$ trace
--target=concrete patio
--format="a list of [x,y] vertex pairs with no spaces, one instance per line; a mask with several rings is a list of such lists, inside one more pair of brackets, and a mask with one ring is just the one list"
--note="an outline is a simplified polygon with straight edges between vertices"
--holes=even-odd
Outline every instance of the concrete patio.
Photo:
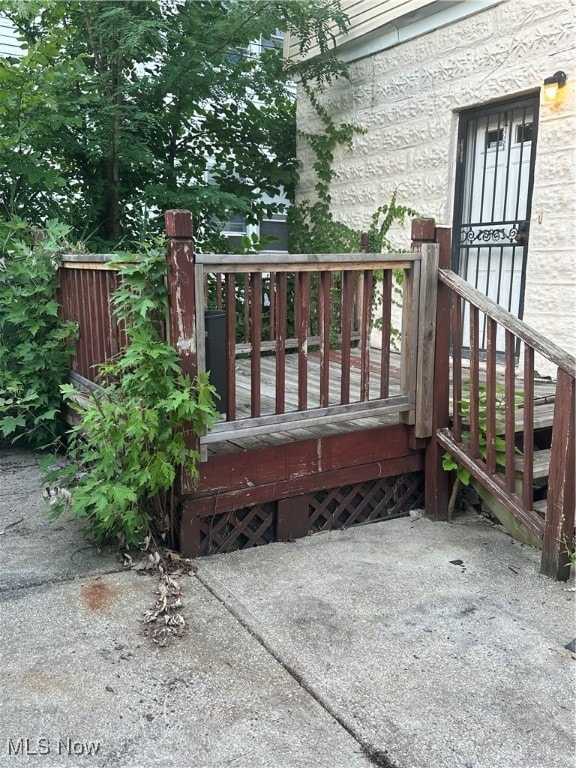
[[143,635],[142,615],[155,601],[156,578],[123,568],[113,549],[97,550],[77,520],[46,520],[36,453],[4,448],[0,452],[0,595],[2,615],[0,762],[2,766],[120,765],[132,768],[181,765],[197,768],[291,768],[392,766],[398,768],[574,768],[575,652],[574,593],[569,585],[550,581],[539,575],[539,552],[510,539],[502,530],[477,517],[460,517],[452,525],[410,517],[199,560],[196,576],[181,577],[187,630],[167,648],[160,648]]

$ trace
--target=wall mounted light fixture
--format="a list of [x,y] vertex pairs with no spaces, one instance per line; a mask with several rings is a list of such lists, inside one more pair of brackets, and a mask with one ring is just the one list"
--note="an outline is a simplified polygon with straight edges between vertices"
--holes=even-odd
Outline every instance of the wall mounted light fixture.
[[544,79],[543,92],[544,99],[550,103],[554,103],[561,89],[566,85],[567,77],[566,73],[563,71],[557,71],[551,76]]

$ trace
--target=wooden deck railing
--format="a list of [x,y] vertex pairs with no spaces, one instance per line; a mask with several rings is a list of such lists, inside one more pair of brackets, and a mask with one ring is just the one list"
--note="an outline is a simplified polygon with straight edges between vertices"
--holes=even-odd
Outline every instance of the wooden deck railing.
[[[431,434],[431,402],[425,405],[418,387],[418,366],[429,365],[429,376],[422,371],[421,380],[431,379],[432,361],[418,360],[419,338],[434,332],[434,309],[432,300],[420,311],[421,295],[428,295],[436,280],[437,246],[429,243],[416,253],[298,255],[290,254],[222,255],[208,254],[195,256],[197,365],[200,372],[206,368],[204,321],[207,295],[216,293],[216,303],[226,312],[226,366],[225,418],[200,440],[202,446],[233,439],[340,422],[399,414],[413,424],[421,437]],[[400,383],[396,392],[391,388],[390,359],[392,328],[392,277],[394,270],[402,271],[402,319],[400,333]],[[375,295],[383,331],[382,350],[377,369],[371,362],[370,337],[373,324]],[[250,378],[249,413],[242,412],[238,383]]]
[[118,259],[118,255],[92,254],[66,254],[61,257],[59,294],[63,319],[77,321],[79,335],[76,343],[75,354],[71,361],[72,372],[87,380],[94,381],[97,366],[115,356],[126,345],[126,337],[122,324],[117,322],[111,303],[111,297],[119,284],[118,269],[111,266],[111,262]]
[[[442,468],[442,454],[447,451],[543,543],[542,571],[553,578],[568,578],[566,547],[572,541],[576,500],[575,476],[576,360],[450,271],[450,231],[427,219],[413,222],[413,253],[388,254],[292,255],[229,255],[195,254],[190,214],[185,211],[167,211],[169,309],[167,335],[179,352],[183,371],[192,377],[206,368],[204,311],[217,306],[225,312],[225,416],[199,443],[204,456],[210,443],[341,422],[356,422],[393,415],[412,426],[413,447],[426,449],[426,514],[433,519],[447,519],[450,477]],[[110,297],[119,280],[105,257],[67,256],[60,271],[62,315],[79,322],[80,331],[74,368],[83,378],[94,379],[94,366],[116,354],[127,342],[111,311]],[[533,500],[534,458],[534,380],[536,355],[542,355],[557,367],[548,492],[545,514]],[[393,270],[402,272],[401,352],[399,377],[392,377]],[[383,332],[381,362],[371,358],[370,333],[374,317],[374,297]],[[469,359],[469,392],[463,393],[462,349]],[[194,479],[183,477],[179,491],[193,492]],[[517,349],[522,351],[523,379],[517,378]],[[519,466],[524,478],[522,490],[518,490],[515,471]],[[481,327],[486,330],[486,350],[480,351]],[[522,408],[517,408],[516,391],[522,389]],[[469,412],[462,416],[462,400],[469,402]],[[502,439],[505,461],[498,455]],[[497,381],[504,385],[502,402]]]
[[[569,572],[566,548],[573,541],[575,500],[575,460],[574,445],[576,360],[536,331],[506,311],[442,264],[439,272],[438,339],[439,346],[436,371],[436,446],[427,478],[427,513],[436,518],[443,517],[447,508],[447,477],[439,468],[440,451],[446,451],[543,543],[542,572],[554,578],[566,579]],[[534,409],[535,353],[557,366],[556,389],[547,499],[544,504],[535,502],[533,497],[535,428]],[[469,391],[463,391],[462,356],[469,358]],[[518,379],[516,352],[520,346],[523,350],[523,378]],[[480,352],[481,327],[486,332],[486,352]],[[518,469],[523,477],[522,488],[517,489],[516,476]],[[447,404],[449,379],[452,384],[452,405]],[[466,415],[462,415],[462,401],[467,403]],[[446,364],[451,352],[452,373]],[[499,393],[497,383],[498,379],[503,383]],[[503,354],[497,353],[497,346],[503,349]],[[518,390],[521,402],[517,404]]]

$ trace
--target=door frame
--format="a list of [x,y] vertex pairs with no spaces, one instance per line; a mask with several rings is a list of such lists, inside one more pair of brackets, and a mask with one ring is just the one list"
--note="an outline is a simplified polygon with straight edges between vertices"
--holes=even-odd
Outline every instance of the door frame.
[[[460,232],[464,207],[464,195],[468,154],[473,149],[467,143],[468,126],[470,121],[493,116],[504,112],[527,108],[533,108],[532,146],[530,158],[526,207],[526,220],[530,222],[531,214],[539,119],[539,91],[518,97],[504,99],[460,111],[458,117],[457,152],[453,210],[452,239],[452,270],[460,274],[461,249]],[[526,281],[526,269],[529,245],[529,232],[526,242],[523,246],[518,318],[523,319]]]

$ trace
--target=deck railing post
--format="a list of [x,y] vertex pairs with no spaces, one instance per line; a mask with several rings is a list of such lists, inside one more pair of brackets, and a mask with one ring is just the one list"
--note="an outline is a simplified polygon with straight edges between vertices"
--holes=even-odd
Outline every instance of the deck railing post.
[[418,316],[417,355],[416,376],[416,403],[414,433],[416,438],[430,438],[433,434],[432,411],[433,407],[434,383],[434,365],[436,322],[436,301],[438,290],[438,264],[439,248],[437,243],[421,243],[421,268]]
[[549,476],[549,482],[541,564],[542,573],[556,580],[567,580],[570,572],[569,559],[566,549],[572,546],[576,500],[575,453],[576,384],[574,377],[559,368],[556,392]]
[[196,321],[194,279],[194,249],[192,237],[192,217],[190,212],[183,210],[168,210],[165,214],[165,223],[167,239],[167,260],[169,267],[167,279],[169,298],[169,339],[179,352],[183,372],[194,379],[197,371]]
[[[195,257],[192,236],[192,214],[185,210],[167,210],[165,214],[165,226],[167,238],[167,259],[168,267],[167,284],[169,296],[168,332],[170,342],[177,348],[180,358],[182,370],[192,381],[197,373],[197,344],[195,278]],[[194,487],[194,481],[188,472],[182,472],[178,490],[182,493],[191,492]],[[198,440],[191,426],[185,428],[184,434],[187,447],[192,448],[197,447]]]
[[[428,440],[425,452],[425,510],[426,516],[436,520],[447,520],[450,492],[449,474],[442,469],[442,450],[436,439],[437,430],[449,426],[450,343],[450,293],[447,287],[438,282],[437,297],[434,372],[434,385],[432,411],[432,435]],[[447,227],[436,227],[433,219],[417,219],[412,222],[412,232],[413,250],[421,247],[424,242],[437,242],[439,247],[439,268],[449,269],[451,262],[450,246],[451,242],[451,230]]]

